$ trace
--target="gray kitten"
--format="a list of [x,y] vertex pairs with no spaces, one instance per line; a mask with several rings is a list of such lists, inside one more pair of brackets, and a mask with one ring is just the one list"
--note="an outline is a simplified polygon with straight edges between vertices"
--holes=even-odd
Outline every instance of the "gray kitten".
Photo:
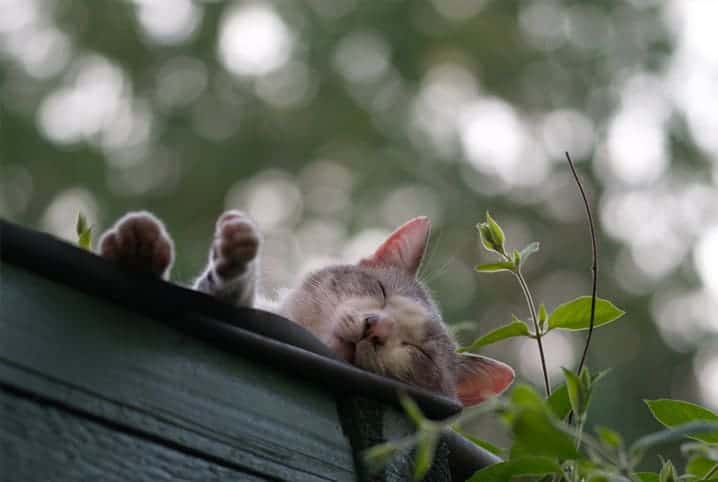
[[[418,217],[402,225],[368,257],[353,265],[334,265],[309,274],[279,300],[271,302],[256,295],[261,237],[254,222],[242,212],[233,210],[223,213],[217,222],[207,267],[194,284],[194,288],[237,306],[253,306],[274,312],[305,327],[346,361],[364,369],[431,390],[461,401],[466,406],[475,404],[504,391],[514,379],[514,372],[507,364],[483,356],[458,354],[437,306],[427,289],[415,278],[425,252],[430,230],[430,221],[424,217]],[[98,248],[102,256],[138,270],[151,272],[167,279],[174,257],[173,244],[162,223],[150,213],[138,212],[126,215],[101,237]]]

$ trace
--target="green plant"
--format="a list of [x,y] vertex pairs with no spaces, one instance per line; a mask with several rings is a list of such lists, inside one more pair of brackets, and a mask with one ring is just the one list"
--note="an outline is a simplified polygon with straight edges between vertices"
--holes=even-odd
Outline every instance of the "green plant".
[[[364,454],[370,468],[380,467],[399,451],[416,448],[414,478],[420,481],[431,466],[435,446],[443,430],[456,430],[478,445],[503,457],[504,461],[477,471],[469,481],[509,481],[517,478],[547,481],[632,482],[692,480],[718,482],[718,415],[700,406],[677,400],[649,400],[645,402],[653,415],[665,428],[628,444],[617,431],[599,426],[587,431],[588,411],[594,389],[607,372],[592,375],[585,363],[593,329],[606,325],[622,317],[625,313],[610,301],[597,297],[597,244],[589,203],[572,162],[566,155],[586,208],[591,236],[593,259],[593,287],[591,296],[580,297],[562,304],[549,313],[543,304],[536,306],[521,269],[528,257],[540,249],[537,241],[520,250],[507,251],[505,234],[498,223],[487,212],[486,220],[477,226],[483,247],[500,257],[498,262],[476,266],[476,271],[483,273],[511,272],[517,279],[529,310],[532,326],[514,316],[509,323],[485,334],[459,351],[471,351],[514,337],[533,338],[538,344],[545,387],[546,399],[538,394],[532,386],[517,384],[508,395],[465,410],[459,416],[439,422],[426,419],[413,401],[402,396],[404,410],[417,426],[416,434],[373,447]],[[541,337],[554,330],[587,330],[588,334],[580,363],[575,371],[564,369],[565,383],[551,391]],[[511,446],[503,450],[466,432],[464,428],[471,420],[488,413],[496,414],[508,427],[512,437]],[[637,472],[637,468],[649,448],[684,439],[694,439],[680,447],[687,460],[682,476],[672,461],[663,459],[660,473]]]
[[82,212],[78,212],[76,224],[75,228],[77,237],[78,237],[77,244],[81,247],[87,250],[92,250],[92,226],[88,224],[86,219]]

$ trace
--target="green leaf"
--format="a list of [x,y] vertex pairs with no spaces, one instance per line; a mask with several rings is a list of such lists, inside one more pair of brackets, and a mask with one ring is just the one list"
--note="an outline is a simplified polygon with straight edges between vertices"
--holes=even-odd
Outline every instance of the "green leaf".
[[78,238],[78,245],[83,248],[87,250],[91,250],[92,238],[91,230],[89,228],[88,230],[82,233]]
[[[591,301],[591,296],[583,296],[563,304],[556,308],[550,316],[548,322],[549,330],[554,328],[570,330],[584,330],[589,328],[590,321]],[[594,327],[598,327],[609,323],[616,320],[626,313],[609,301],[601,298],[596,298],[595,314],[594,319]]]
[[659,482],[659,475],[658,473],[648,472],[640,472],[633,474],[638,477],[641,482]]
[[526,323],[514,317],[512,322],[510,324],[499,327],[489,332],[477,339],[468,346],[461,348],[457,351],[461,353],[476,350],[481,347],[487,345],[506,339],[519,336],[531,336],[528,326]]
[[88,226],[86,218],[82,212],[78,212],[76,224],[76,234],[79,236],[88,229]]
[[565,368],[562,368],[566,381],[566,385],[568,397],[571,407],[571,408],[576,415],[580,417],[585,413],[586,405],[585,395],[581,387],[581,382],[578,376],[571,371]]
[[376,472],[382,469],[399,450],[398,445],[392,442],[387,442],[382,444],[376,445],[370,448],[363,453],[363,460],[370,472]]
[[525,261],[529,256],[539,251],[540,247],[540,243],[536,241],[531,243],[519,251],[521,259]]
[[421,410],[415,402],[408,396],[404,393],[399,393],[399,400],[405,412],[408,416],[415,424],[417,427],[421,427],[426,420]]
[[500,227],[490,215],[487,211],[486,216],[486,222],[483,222],[476,225],[479,232],[481,241],[485,249],[495,252],[503,256],[506,256],[504,244],[505,238],[503,231]]
[[525,409],[539,410],[540,411],[545,410],[547,406],[545,401],[536,391],[532,386],[522,383],[520,383],[515,386],[511,392],[510,403],[511,401],[511,408],[516,410]]
[[[548,405],[555,416],[559,419],[563,419],[568,415],[571,410],[567,389],[564,384],[553,390],[551,396],[547,399]],[[591,384],[594,385],[606,376],[610,370],[604,370],[596,374],[591,376]]]
[[413,477],[415,481],[422,480],[430,468],[434,459],[436,446],[439,438],[439,432],[432,430],[428,431],[424,431],[417,444]]
[[511,458],[526,456],[540,456],[557,457],[561,459],[575,459],[578,455],[574,438],[565,431],[560,428],[562,422],[555,421],[549,416],[549,412],[530,409],[525,409],[515,414],[511,426],[513,437],[513,444],[511,448]]
[[518,267],[521,263],[521,255],[515,248],[512,254],[512,261],[514,265],[514,266]]
[[480,265],[476,265],[474,269],[478,272],[485,273],[491,273],[503,271],[514,271],[515,267],[514,263],[510,262],[497,262],[495,263],[491,263]]
[[593,383],[593,381],[588,368],[584,366],[581,371],[579,375],[580,382],[582,387],[586,392],[590,394]]
[[540,329],[543,331],[545,328],[548,317],[547,311],[545,306],[542,302],[539,306],[538,315],[538,321]]
[[78,212],[76,224],[76,233],[78,237],[78,241],[77,242],[79,246],[87,250],[91,250],[92,240],[92,226],[89,226],[85,217],[82,212]]
[[505,250],[504,246],[505,240],[505,235],[502,229],[497,222],[493,219],[488,211],[486,213],[486,223],[491,233],[492,239],[497,249],[495,250],[500,253],[505,254]]
[[528,457],[521,457],[488,466],[476,472],[467,482],[505,482],[511,480],[515,477],[541,476],[547,474],[559,474],[561,469],[555,459],[547,457],[526,456]]
[[460,432],[462,436],[476,445],[497,456],[502,456],[504,450],[501,448],[487,441],[467,433]]
[[679,440],[685,437],[699,438],[699,434],[715,434],[718,430],[718,422],[700,421],[693,421],[641,437],[631,446],[631,452],[641,451],[654,446]]
[[596,426],[595,430],[601,442],[605,447],[614,449],[618,449],[623,446],[624,442],[620,434],[617,432],[609,428],[601,426]]
[[478,223],[476,227],[479,232],[481,242],[485,249],[489,251],[496,252],[496,247],[493,242],[492,235],[489,227],[487,223]]
[[[655,400],[644,400],[654,417],[662,424],[667,427],[673,427],[693,421],[709,421],[718,422],[718,415],[711,411],[698,405],[684,401],[667,399],[659,399]],[[718,443],[718,430],[714,433],[709,433],[690,437],[708,443]]]
[[559,419],[563,419],[568,415],[571,410],[571,407],[568,396],[568,392],[565,384],[553,390],[552,394],[547,400],[549,406],[554,415]]
[[715,467],[717,462],[708,458],[701,456],[692,456],[688,461],[685,468],[685,472],[688,474],[693,475],[699,479],[701,479],[710,471]]
[[607,471],[604,470],[592,471],[587,478],[588,482],[631,482],[631,480],[622,475]]
[[659,473],[659,482],[678,482],[679,477],[674,466],[671,461],[665,461]]

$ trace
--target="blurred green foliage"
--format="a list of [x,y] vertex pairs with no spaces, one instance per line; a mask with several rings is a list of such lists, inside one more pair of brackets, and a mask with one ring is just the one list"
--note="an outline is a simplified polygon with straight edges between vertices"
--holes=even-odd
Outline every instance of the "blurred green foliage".
[[[543,243],[524,270],[529,285],[552,312],[561,301],[590,292],[590,245],[580,200],[562,155],[567,150],[575,158],[600,222],[600,294],[627,310],[628,319],[597,332],[589,364],[596,371],[609,365],[617,368],[593,401],[592,421],[621,426],[627,439],[645,432],[650,419],[639,399],[671,397],[718,404],[705,380],[718,379],[715,351],[707,345],[718,321],[705,307],[717,301],[702,290],[693,248],[717,220],[716,155],[698,117],[718,109],[695,110],[695,98],[683,96],[681,72],[701,67],[701,61],[681,63],[688,54],[681,4],[641,0],[615,2],[459,0],[381,1],[329,0],[233,2],[177,0],[142,1],[3,0],[0,4],[0,216],[74,240],[75,217],[80,209],[97,235],[128,210],[148,209],[165,220],[179,250],[173,279],[185,283],[201,270],[216,216],[229,207],[247,209],[267,231],[265,281],[271,289],[289,281],[293,274],[320,260],[353,258],[374,239],[415,214],[431,215],[435,231],[423,277],[437,294],[448,322],[477,321],[478,327],[462,331],[464,344],[508,321],[511,313],[529,319],[510,277],[478,278],[472,267],[485,261],[474,226],[488,208],[501,221],[514,250],[537,238]],[[573,366],[581,350],[581,334],[552,333],[545,338],[553,379],[561,379],[561,366]],[[513,364],[524,379],[541,384],[533,344],[519,340],[485,352]],[[685,314],[685,319],[664,320],[656,313]]]

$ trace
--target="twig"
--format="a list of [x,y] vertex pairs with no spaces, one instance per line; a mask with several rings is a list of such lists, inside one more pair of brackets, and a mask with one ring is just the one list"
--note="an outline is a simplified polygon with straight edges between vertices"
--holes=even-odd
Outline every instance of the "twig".
[[591,306],[589,328],[583,353],[576,373],[580,373],[586,361],[594,326],[595,309],[597,293],[598,253],[597,242],[592,214],[588,200],[582,184],[579,178],[572,160],[568,152],[565,153],[572,173],[578,187],[583,200],[587,215],[591,238],[592,246],[592,274],[593,272]]
[[718,464],[716,464],[699,480],[703,481],[707,481],[710,480],[712,476],[718,472]]
[[[520,264],[517,264],[511,272],[516,276],[529,309],[531,318],[535,329],[535,338],[537,342],[544,381],[546,397],[548,398],[551,394],[551,390],[547,366],[543,347],[542,334],[538,321],[537,312],[534,301],[525,278],[521,271]],[[514,261],[506,253],[500,253],[506,262],[511,263]]]
[[544,351],[543,349],[542,336],[540,328],[538,323],[535,304],[525,279],[519,268],[513,272],[518,280],[527,303],[529,307],[530,313],[534,326],[540,357],[544,380],[546,396],[548,397],[551,395],[551,391]]

